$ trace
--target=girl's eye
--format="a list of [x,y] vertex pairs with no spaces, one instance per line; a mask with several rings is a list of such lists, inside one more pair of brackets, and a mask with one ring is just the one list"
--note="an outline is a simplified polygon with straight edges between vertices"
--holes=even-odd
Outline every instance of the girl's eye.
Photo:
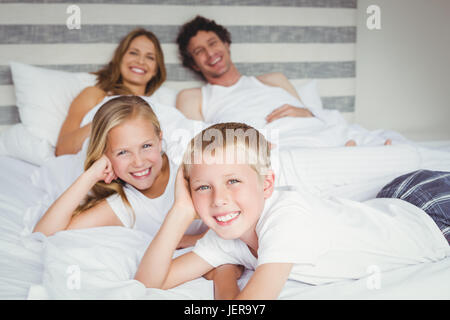
[[121,150],[123,151],[120,151],[116,154],[119,156],[126,154],[127,151],[125,150]]
[[129,54],[136,55],[137,53],[138,52],[132,51],[130,51]]
[[144,144],[143,147],[145,149],[152,147],[152,145],[150,144]]
[[240,182],[239,180],[235,179],[231,179],[227,182],[229,182],[229,184],[234,184]]
[[147,56],[147,58],[151,60],[155,60],[154,56]]

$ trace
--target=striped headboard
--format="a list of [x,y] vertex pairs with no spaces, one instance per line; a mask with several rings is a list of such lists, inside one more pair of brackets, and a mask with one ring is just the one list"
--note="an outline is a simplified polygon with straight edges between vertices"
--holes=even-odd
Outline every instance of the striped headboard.
[[[241,73],[248,75],[257,75],[281,70],[297,87],[309,79],[319,79],[319,90],[325,108],[341,110],[350,120],[354,112],[355,90],[356,13],[356,0],[114,0],[83,0],[79,1],[63,0],[18,0],[14,1],[2,0],[0,6],[0,130],[20,121],[15,101],[15,94],[9,64],[10,60],[58,70],[92,72],[110,60],[112,53],[120,39],[135,27],[140,26],[153,31],[162,43],[168,74],[167,86],[178,89],[196,86],[202,83],[190,71],[183,68],[179,62],[175,40],[180,25],[199,14],[215,20],[229,29],[232,35],[232,57]],[[71,14],[66,11],[74,3],[80,8],[81,28],[69,30],[66,23]]]

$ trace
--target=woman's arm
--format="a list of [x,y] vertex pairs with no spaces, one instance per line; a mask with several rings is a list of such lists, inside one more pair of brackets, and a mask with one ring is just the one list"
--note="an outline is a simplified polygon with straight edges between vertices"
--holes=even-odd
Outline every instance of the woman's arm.
[[85,139],[89,136],[91,128],[91,124],[88,124],[80,128],[80,125],[85,115],[105,97],[106,95],[104,91],[96,87],[88,87],[81,92],[74,100],[69,108],[68,114],[61,128],[55,150],[55,155],[57,156],[65,154],[74,154],[81,150],[82,145]]
[[[52,235],[58,231],[74,228],[82,228],[93,227],[103,225],[122,225],[120,221],[106,202],[100,204],[73,218],[73,213],[77,207],[97,181],[102,180],[109,184],[115,177],[111,164],[107,158],[104,156],[98,160],[86,171],[54,202],[35,226],[34,232],[40,232],[48,236]],[[96,213],[94,218],[94,212]]]

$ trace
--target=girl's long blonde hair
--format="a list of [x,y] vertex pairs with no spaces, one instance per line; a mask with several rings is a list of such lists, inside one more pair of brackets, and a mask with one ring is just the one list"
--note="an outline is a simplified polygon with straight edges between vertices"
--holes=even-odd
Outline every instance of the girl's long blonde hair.
[[157,67],[157,72],[147,84],[145,92],[145,96],[149,96],[155,92],[162,84],[166,79],[166,72],[163,52],[158,38],[151,32],[142,28],[138,28],[133,30],[121,40],[113,55],[112,60],[103,68],[93,74],[97,76],[97,86],[109,95],[128,95],[133,94],[123,83],[120,68],[121,62],[124,55],[128,49],[132,41],[139,36],[145,36],[154,44]]
[[[85,171],[89,169],[95,161],[101,158],[107,149],[108,137],[110,130],[128,120],[140,117],[147,119],[153,126],[157,135],[160,136],[161,130],[160,124],[155,114],[148,103],[138,96],[121,96],[110,100],[100,107],[93,119],[91,133],[84,166]],[[83,201],[77,208],[74,213],[74,216],[98,204],[98,203],[117,192],[132,214],[134,219],[134,213],[124,191],[123,186],[126,184],[119,178],[108,184],[102,181],[97,182]]]

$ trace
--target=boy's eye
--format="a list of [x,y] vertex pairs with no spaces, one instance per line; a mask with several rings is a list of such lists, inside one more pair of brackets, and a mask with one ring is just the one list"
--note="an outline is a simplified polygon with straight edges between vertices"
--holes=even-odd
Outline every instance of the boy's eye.
[[145,149],[152,147],[152,145],[150,144],[144,144],[143,147]]
[[209,186],[206,185],[202,185],[198,187],[194,190],[196,191],[200,191],[207,190],[209,189]]
[[231,179],[229,180],[228,181],[229,184],[234,184],[240,182],[238,179]]

